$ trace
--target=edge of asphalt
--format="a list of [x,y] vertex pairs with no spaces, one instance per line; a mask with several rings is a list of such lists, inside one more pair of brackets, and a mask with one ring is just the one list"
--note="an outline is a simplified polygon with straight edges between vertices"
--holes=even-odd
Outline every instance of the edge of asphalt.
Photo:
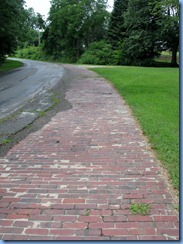
[[72,106],[65,98],[66,93],[70,86],[73,81],[74,74],[71,71],[71,70],[64,66],[65,71],[62,78],[57,83],[54,87],[37,95],[32,99],[28,103],[11,115],[7,117],[0,122],[0,157],[4,157],[13,146],[25,138],[27,135],[40,129],[51,120],[51,118],[55,116],[58,112],[64,111],[70,109]]

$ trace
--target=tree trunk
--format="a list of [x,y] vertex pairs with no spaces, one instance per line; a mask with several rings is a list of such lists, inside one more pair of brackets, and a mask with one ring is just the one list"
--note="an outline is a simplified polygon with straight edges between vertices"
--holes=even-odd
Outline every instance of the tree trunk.
[[179,41],[177,40],[174,44],[172,51],[172,57],[171,62],[172,66],[177,67],[179,66],[177,62],[177,50],[178,52]]

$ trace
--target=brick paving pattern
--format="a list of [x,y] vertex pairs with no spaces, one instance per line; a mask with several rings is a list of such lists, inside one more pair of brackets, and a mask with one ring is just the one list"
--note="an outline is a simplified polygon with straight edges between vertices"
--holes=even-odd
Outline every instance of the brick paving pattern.
[[[31,134],[10,150],[6,157],[0,159],[0,167],[1,171],[0,178],[0,236],[2,240],[179,240],[179,233],[178,216],[173,207],[173,198],[169,192],[163,177],[160,172],[160,167],[155,157],[151,151],[138,126],[131,114],[129,109],[123,100],[110,84],[92,72],[69,65],[65,66],[76,73],[74,82],[65,96],[72,105],[72,109],[59,113],[46,125],[40,130]],[[150,213],[144,216],[133,214],[129,209],[132,203],[149,203],[151,207]]]

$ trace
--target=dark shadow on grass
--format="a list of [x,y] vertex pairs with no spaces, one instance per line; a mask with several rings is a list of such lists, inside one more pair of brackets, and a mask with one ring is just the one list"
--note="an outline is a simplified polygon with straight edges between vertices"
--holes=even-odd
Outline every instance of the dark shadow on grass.
[[171,67],[174,68],[179,68],[179,65],[178,64],[174,65],[170,63],[167,62],[155,61],[149,66],[145,66],[148,67],[157,67],[164,68],[162,67],[168,68],[166,67],[171,68]]

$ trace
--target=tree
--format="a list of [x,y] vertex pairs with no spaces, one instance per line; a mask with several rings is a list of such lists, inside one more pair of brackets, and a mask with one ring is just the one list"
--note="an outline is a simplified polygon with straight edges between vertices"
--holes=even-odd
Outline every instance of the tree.
[[120,42],[121,42],[125,35],[126,29],[124,25],[124,16],[128,6],[128,0],[115,0],[114,2],[113,11],[112,11],[109,23],[108,34],[108,39],[109,41],[112,45],[114,49],[118,49],[119,47]]
[[0,1],[0,10],[1,8],[0,15],[0,44],[1,42],[0,49],[0,64],[5,60],[6,56],[11,54],[16,50],[18,43],[18,39],[20,35],[19,28],[21,24],[22,17],[23,5],[24,4],[23,0],[2,0],[4,1]]
[[106,30],[106,21],[108,16],[108,12],[106,10],[106,0],[56,0],[52,0],[49,18],[49,23],[43,36],[44,44],[44,48],[47,53],[51,55],[56,59],[61,58],[68,58],[66,59],[74,62],[78,59],[91,42],[98,41],[104,38]]
[[128,8],[125,14],[125,21],[124,25],[126,28],[126,35],[124,40],[122,40],[121,49],[122,47],[122,53],[121,62],[130,65],[147,65],[151,64],[154,58],[159,56],[162,49],[162,46],[160,40],[159,32],[161,23],[162,15],[162,8],[158,9],[157,8],[158,5],[156,4],[157,0],[129,0]]
[[44,29],[45,27],[45,21],[43,20],[43,16],[39,13],[35,13],[33,8],[28,8],[30,9],[24,9],[24,11],[22,11],[22,22],[20,27],[19,25],[19,30],[21,33],[19,40],[19,48],[30,46],[36,46],[40,45],[40,31]]
[[172,52],[172,57],[171,62],[172,66],[178,66],[177,61],[177,54],[179,46],[179,2],[178,0],[164,0],[162,5],[163,9],[163,14],[164,18],[162,32],[162,41],[164,42],[164,46]]

